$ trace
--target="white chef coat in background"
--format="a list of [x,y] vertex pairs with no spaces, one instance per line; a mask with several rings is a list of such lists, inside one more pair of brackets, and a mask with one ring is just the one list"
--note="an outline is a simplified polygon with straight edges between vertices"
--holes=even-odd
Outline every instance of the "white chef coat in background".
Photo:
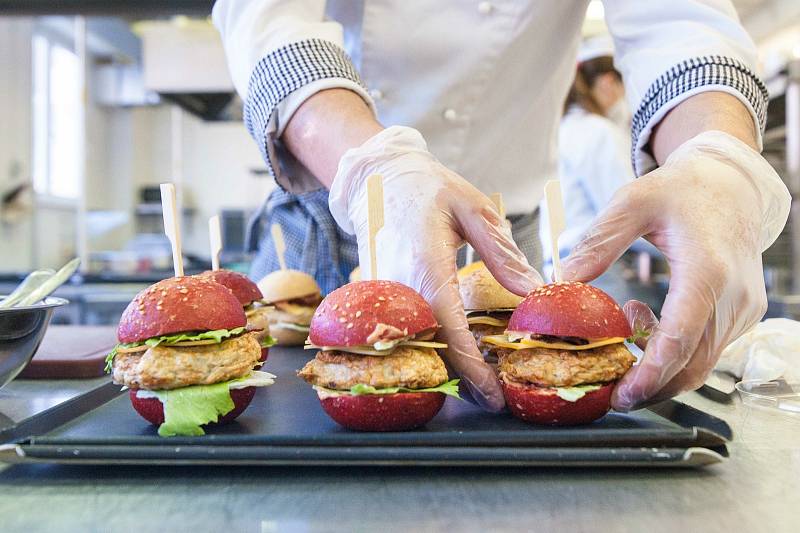
[[[606,117],[587,111],[575,104],[567,112],[561,121],[559,131],[559,176],[565,212],[566,228],[559,239],[559,255],[563,258],[567,256],[590,227],[593,220],[609,203],[617,189],[635,180],[630,158],[630,140],[619,126]],[[539,233],[543,249],[543,275],[549,280],[552,273],[552,250],[546,202],[540,203],[540,218]],[[651,244],[639,238],[631,248],[638,252],[643,251],[655,255],[660,253]]]
[[[587,111],[575,104],[567,112],[561,121],[559,131],[559,175],[565,212],[566,228],[559,240],[560,257],[565,257],[580,240],[597,214],[607,206],[616,190],[635,179],[630,159],[630,143],[622,130],[607,118]],[[541,203],[539,236],[543,245],[544,273],[549,279],[552,265],[552,247],[546,208],[546,202]]]
[[[387,0],[217,0],[212,17],[222,36],[234,83],[246,103],[248,126],[278,182],[290,192],[303,192],[321,187],[318,181],[281,147],[279,136],[294,111],[307,97],[324,88],[341,87],[355,91],[373,108],[383,125],[407,125],[421,130],[433,155],[486,193],[502,192],[509,214],[532,212],[541,200],[544,181],[557,177],[557,134],[564,97],[573,78],[580,30],[589,0],[495,0],[491,1]],[[605,14],[617,53],[615,59],[625,81],[628,103],[634,115],[634,154],[639,174],[656,165],[645,150],[652,127],[674,106],[696,92],[715,90],[731,93],[745,104],[758,124],[764,124],[766,101],[754,72],[756,52],[728,0],[606,0]],[[350,73],[320,77],[320,66],[336,47],[345,47],[359,76]]]

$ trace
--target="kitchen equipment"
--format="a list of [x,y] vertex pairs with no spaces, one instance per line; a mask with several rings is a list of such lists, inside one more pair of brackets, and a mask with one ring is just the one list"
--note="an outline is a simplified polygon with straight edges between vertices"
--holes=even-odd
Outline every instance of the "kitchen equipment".
[[741,397],[744,405],[796,416],[800,416],[800,383],[788,383],[782,379],[768,381],[760,380],[749,380],[737,382],[735,386]]
[[410,465],[511,467],[530,466],[573,467],[614,466],[623,468],[704,466],[722,461],[727,454],[726,443],[733,437],[726,422],[679,402],[669,401],[630,414],[612,413],[594,423],[579,427],[534,427],[505,414],[490,414],[467,402],[448,399],[442,411],[424,428],[402,433],[360,433],[342,429],[323,412],[315,391],[294,374],[307,356],[300,348],[274,347],[265,369],[279,376],[273,386],[259,390],[249,408],[232,424],[207,428],[207,436],[163,438],[132,409],[128,396],[118,385],[108,383],[49,410],[0,431],[0,461],[88,464],[146,464],[152,468],[174,464],[333,465]]
[[16,377],[31,360],[38,348],[46,331],[54,309],[69,303],[63,298],[47,297],[41,302],[33,305],[0,309],[0,388]]
[[69,262],[56,272],[48,269],[44,270],[35,271],[26,277],[20,285],[7,297],[0,301],[0,308],[21,307],[31,306],[36,304],[48,296],[69,279],[75,272],[80,264],[80,259],[76,258]]
[[18,377],[25,379],[84,379],[104,376],[105,356],[117,345],[116,326],[73,326],[51,325],[35,355]]
[[32,272],[16,287],[12,293],[0,301],[0,308],[6,308],[14,306],[38,287],[45,281],[54,275],[55,271],[51,269],[37,270]]
[[708,377],[704,385],[723,395],[732,395],[735,391],[735,386],[737,379],[729,373],[717,371],[713,371]]

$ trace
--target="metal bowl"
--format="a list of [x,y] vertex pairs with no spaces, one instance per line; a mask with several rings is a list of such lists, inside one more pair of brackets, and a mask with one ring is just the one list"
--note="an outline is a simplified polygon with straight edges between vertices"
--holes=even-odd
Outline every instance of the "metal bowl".
[[4,386],[18,375],[32,359],[42,340],[55,308],[65,305],[69,302],[63,298],[48,297],[44,301],[32,306],[0,309],[0,388]]

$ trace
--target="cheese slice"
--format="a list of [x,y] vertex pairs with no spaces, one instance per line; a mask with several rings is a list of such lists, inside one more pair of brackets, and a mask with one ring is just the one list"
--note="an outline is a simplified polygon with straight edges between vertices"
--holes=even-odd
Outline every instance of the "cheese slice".
[[511,343],[506,335],[494,335],[492,336],[483,336],[482,341],[486,343],[505,348],[517,350],[533,348],[542,348],[581,351],[596,348],[613,344],[623,343],[625,339],[621,337],[614,337],[595,341],[582,345],[577,345],[561,342],[547,342],[528,339],[523,339]]
[[485,268],[483,261],[479,261],[469,264],[465,265],[465,266],[458,270],[457,275],[459,279],[463,278],[478,270]]
[[397,346],[407,346],[440,349],[447,348],[447,344],[428,341],[405,340],[399,343],[394,347],[386,350],[378,350],[369,345],[349,346],[317,346],[310,343],[305,344],[304,349],[316,349],[324,351],[341,351],[363,355],[384,356],[391,355]]
[[493,326],[506,327],[508,322],[507,320],[503,320],[484,315],[481,316],[467,317],[468,324],[472,325],[475,324],[483,324]]

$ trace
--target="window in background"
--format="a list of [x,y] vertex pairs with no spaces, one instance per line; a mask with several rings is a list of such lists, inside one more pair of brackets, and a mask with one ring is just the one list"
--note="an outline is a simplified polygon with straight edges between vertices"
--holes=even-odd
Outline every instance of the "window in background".
[[33,178],[34,190],[40,195],[65,199],[76,199],[80,191],[79,172],[79,139],[82,116],[81,107],[81,81],[80,62],[74,51],[67,46],[44,35],[38,34],[33,37],[32,50],[33,85],[32,89],[33,141]]

